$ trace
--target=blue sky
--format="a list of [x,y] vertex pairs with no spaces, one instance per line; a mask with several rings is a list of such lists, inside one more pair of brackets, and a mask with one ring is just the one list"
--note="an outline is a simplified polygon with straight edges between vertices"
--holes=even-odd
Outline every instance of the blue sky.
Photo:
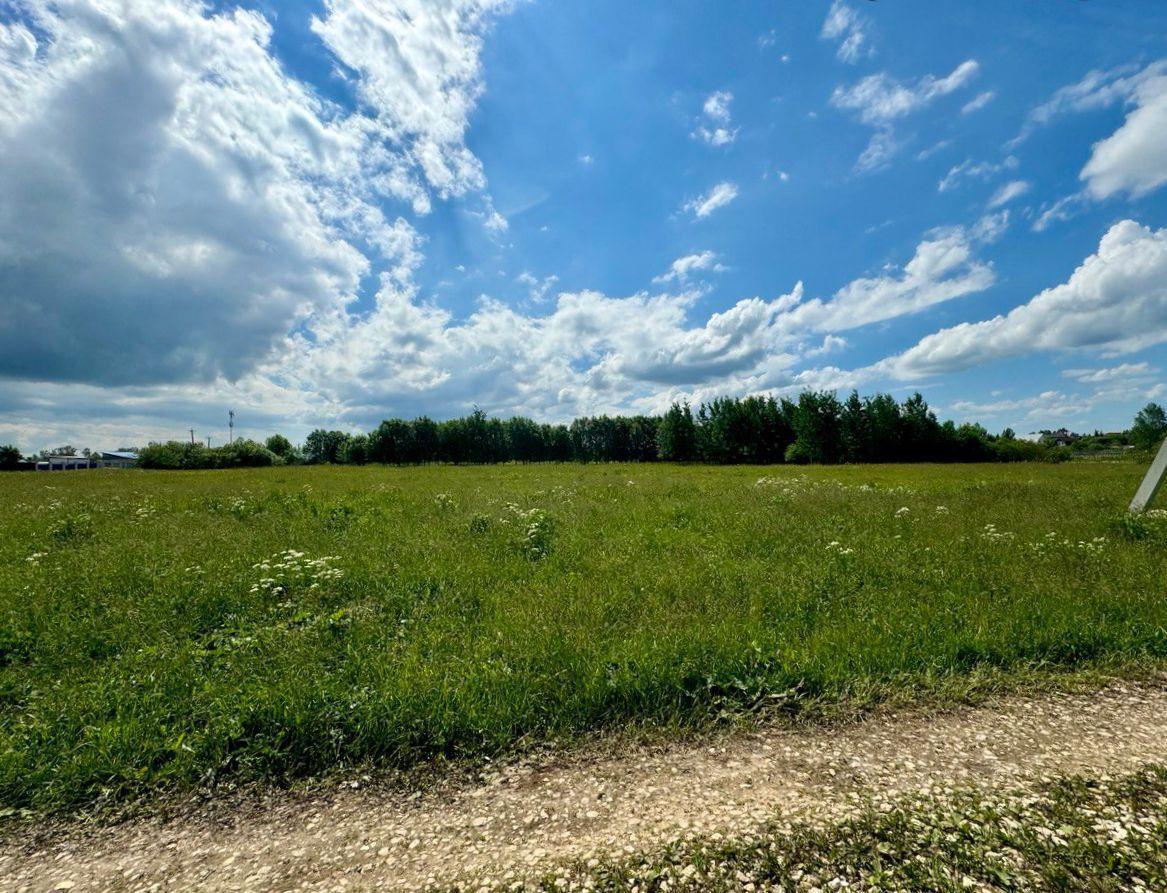
[[221,440],[232,407],[245,434],[301,436],[317,424],[363,430],[389,415],[447,417],[473,408],[558,421],[588,412],[657,412],[673,400],[821,388],[923,392],[942,416],[1014,429],[1124,427],[1142,403],[1167,397],[1167,7],[1142,3],[762,2],[554,3],[549,0],[325,0],[197,3],[178,0],[0,0],[0,377],[0,438],[30,450],[66,441],[99,448],[179,436],[190,426]]

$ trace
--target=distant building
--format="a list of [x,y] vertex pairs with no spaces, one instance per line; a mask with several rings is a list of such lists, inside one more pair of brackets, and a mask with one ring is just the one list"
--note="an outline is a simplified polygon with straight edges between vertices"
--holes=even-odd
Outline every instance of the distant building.
[[1048,446],[1069,446],[1079,439],[1078,435],[1063,428],[1055,431],[1043,432],[1040,442]]
[[67,471],[100,468],[128,468],[136,466],[138,459],[137,453],[122,451],[103,451],[86,456],[71,455],[67,456],[53,456],[37,461],[35,467],[39,471]]
[[98,457],[99,467],[108,468],[128,468],[133,467],[137,464],[138,458],[137,454],[132,452],[116,451],[101,451]]
[[72,455],[73,456],[52,456],[36,462],[36,471],[67,471],[94,468],[94,460],[88,457]]

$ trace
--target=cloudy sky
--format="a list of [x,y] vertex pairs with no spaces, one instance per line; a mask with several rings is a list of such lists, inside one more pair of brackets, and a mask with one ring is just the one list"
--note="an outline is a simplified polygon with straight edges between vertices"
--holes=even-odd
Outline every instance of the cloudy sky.
[[302,435],[317,425],[365,430],[387,415],[449,417],[473,408],[556,421],[599,412],[657,412],[675,399],[820,388],[923,392],[942,415],[1002,429],[1125,427],[1138,406],[1167,393],[1167,3],[896,0],[827,2],[619,0],[0,0],[0,438],[30,450],[65,442],[104,448],[184,435],[189,426],[221,443],[231,407],[245,436]]

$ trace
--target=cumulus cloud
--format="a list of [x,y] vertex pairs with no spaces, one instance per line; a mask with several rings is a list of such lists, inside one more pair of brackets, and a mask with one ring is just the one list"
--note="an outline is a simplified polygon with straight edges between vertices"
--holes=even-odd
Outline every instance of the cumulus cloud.
[[[344,322],[364,276],[374,273],[401,285],[420,262],[418,235],[403,218],[386,215],[386,202],[403,202],[419,213],[429,210],[429,191],[448,196],[482,184],[479,167],[462,143],[466,115],[479,91],[478,43],[487,5],[453,4],[329,4],[314,26],[354,80],[365,106],[354,112],[337,108],[287,73],[271,52],[272,24],[257,12],[241,9],[219,12],[193,0],[98,2],[75,0],[26,0],[0,35],[0,289],[6,309],[0,320],[0,376],[116,384],[235,380],[286,352],[294,331],[325,337]],[[398,33],[408,19],[419,31]]]
[[723,146],[732,143],[736,138],[738,130],[730,127],[732,119],[730,107],[733,99],[732,93],[725,91],[716,91],[708,96],[703,104],[701,117],[691,136],[713,146]]
[[789,320],[799,328],[828,332],[843,331],[919,312],[934,305],[985,290],[993,285],[996,278],[991,266],[976,259],[974,252],[974,237],[961,227],[939,232],[919,244],[912,259],[901,269],[888,269],[878,276],[855,279],[839,290],[829,301],[810,300],[791,312]]
[[482,187],[484,180],[481,164],[464,143],[469,117],[483,89],[480,56],[482,33],[490,13],[503,7],[507,0],[362,0],[325,0],[323,17],[313,17],[312,27],[343,67],[356,75],[357,91],[387,140],[400,147],[411,163],[421,169],[430,186],[444,197]]
[[882,362],[879,368],[895,377],[904,378],[965,369],[987,362],[1044,350],[1095,349],[1107,355],[1120,355],[1167,341],[1167,229],[1154,231],[1129,219],[1116,224],[1102,237],[1097,252],[1086,259],[1065,283],[1046,290],[1008,313],[985,321],[962,324],[936,332],[903,353]]
[[820,37],[825,40],[838,41],[837,56],[841,61],[854,64],[864,57],[874,54],[868,43],[866,20],[847,0],[834,0],[822,27]]
[[1033,228],[1040,232],[1053,223],[1067,219],[1086,204],[1120,195],[1137,199],[1167,184],[1167,58],[1144,66],[1126,65],[1106,71],[1091,71],[1079,81],[1060,89],[1048,101],[1031,110],[1018,136],[1009,144],[1014,146],[1025,140],[1036,130],[1065,115],[1091,111],[1122,103],[1129,107],[1124,123],[1112,134],[1094,144],[1090,157],[1078,176],[1085,186],[1080,193],[1066,196],[1043,208]]
[[894,135],[894,123],[928,106],[935,101],[966,86],[979,73],[979,63],[970,59],[960,64],[948,75],[940,78],[928,74],[912,82],[904,83],[883,72],[866,77],[848,87],[839,86],[833,91],[830,101],[834,107],[854,113],[861,122],[875,129],[871,142],[856,166],[861,170],[871,170],[884,165],[900,147]]
[[673,261],[668,271],[654,278],[653,283],[658,284],[664,284],[672,282],[685,283],[695,274],[699,272],[710,272],[717,273],[722,272],[726,269],[718,260],[718,255],[709,249],[700,252],[680,257]]
[[733,183],[726,180],[715,185],[706,193],[687,202],[683,206],[683,210],[690,212],[699,220],[707,217],[716,210],[725,206],[732,202],[739,194],[738,187]]
[[1152,77],[1144,77],[1132,91],[1129,100],[1132,107],[1121,127],[1111,136],[1095,144],[1090,159],[1079,174],[1092,198],[1103,199],[1123,192],[1135,199],[1156,190],[1167,182],[1167,65],[1162,72]]
[[37,34],[35,55],[27,52],[27,28],[10,26],[0,49],[0,158],[0,291],[6,307],[0,319],[0,374],[48,379],[129,382],[236,377],[279,344],[297,319],[307,312],[336,313],[350,300],[369,262],[344,236],[358,227],[392,254],[412,242],[408,226],[390,221],[346,183],[363,141],[359,126],[350,126],[283,72],[267,51],[271,26],[255,12],[209,15],[195,3],[52,3],[30,0],[26,7]]

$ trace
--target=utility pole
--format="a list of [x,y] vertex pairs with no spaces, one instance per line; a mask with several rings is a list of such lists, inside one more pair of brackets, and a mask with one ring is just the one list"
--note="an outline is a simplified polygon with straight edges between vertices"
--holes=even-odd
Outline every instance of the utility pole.
[[1154,498],[1160,486],[1167,477],[1167,439],[1165,439],[1146,474],[1129,507],[1129,512],[1142,512]]
[[234,443],[234,425],[235,413],[233,409],[229,411],[229,443]]
[[195,428],[194,430],[193,427],[189,429],[190,433],[191,442],[192,446],[195,442]]
[[211,437],[209,434],[206,439],[208,448],[211,448]]

